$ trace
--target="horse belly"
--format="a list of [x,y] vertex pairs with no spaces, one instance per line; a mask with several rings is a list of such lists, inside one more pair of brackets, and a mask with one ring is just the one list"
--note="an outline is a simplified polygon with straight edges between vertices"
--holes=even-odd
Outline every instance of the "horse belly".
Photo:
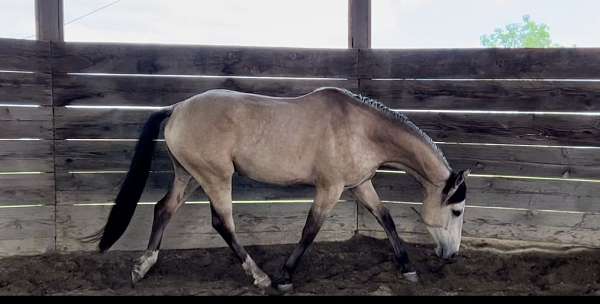
[[262,182],[280,185],[307,184],[312,184],[312,162],[301,158],[295,157],[291,154],[279,153],[263,153],[256,149],[253,153],[243,153],[237,154],[234,158],[234,164],[237,172],[252,179]]

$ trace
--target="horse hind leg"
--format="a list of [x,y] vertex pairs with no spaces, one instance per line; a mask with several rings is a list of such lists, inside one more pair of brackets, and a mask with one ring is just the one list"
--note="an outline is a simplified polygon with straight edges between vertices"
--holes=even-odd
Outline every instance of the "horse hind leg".
[[170,220],[182,204],[185,202],[186,198],[198,188],[198,184],[192,180],[191,175],[184,170],[173,158],[174,170],[175,174],[171,187],[166,195],[155,205],[154,212],[154,219],[148,245],[142,256],[135,261],[131,274],[131,279],[134,284],[143,279],[152,266],[156,264],[160,247],[164,232]]
[[243,270],[253,279],[253,284],[261,289],[265,289],[271,287],[271,280],[266,273],[262,271],[238,240],[235,231],[235,226],[232,211],[232,195],[231,191],[232,173],[228,173],[223,177],[210,176],[199,179],[202,188],[209,198],[212,220],[212,226],[220,235],[232,250],[241,262]]

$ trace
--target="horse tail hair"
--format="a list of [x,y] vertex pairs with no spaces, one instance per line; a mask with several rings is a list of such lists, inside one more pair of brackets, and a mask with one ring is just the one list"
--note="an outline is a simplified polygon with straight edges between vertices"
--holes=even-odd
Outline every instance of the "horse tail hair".
[[101,252],[105,252],[122,236],[129,224],[133,215],[145,186],[149,174],[156,142],[155,141],[158,137],[162,121],[169,117],[172,113],[174,107],[169,107],[152,114],[146,122],[136,145],[134,154],[127,174],[122,184],[109,215],[108,220],[104,227],[97,232],[80,240],[84,242],[88,243],[100,241],[98,247]]

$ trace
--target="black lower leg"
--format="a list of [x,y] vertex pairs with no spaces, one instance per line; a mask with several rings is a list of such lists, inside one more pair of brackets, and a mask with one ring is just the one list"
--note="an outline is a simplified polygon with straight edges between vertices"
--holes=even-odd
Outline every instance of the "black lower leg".
[[305,252],[315,239],[323,222],[323,218],[322,215],[318,214],[311,209],[302,233],[302,236],[300,241],[283,266],[279,275],[276,279],[275,283],[280,284],[290,284],[292,276],[301,259]]
[[393,248],[395,261],[397,265],[400,269],[402,273],[413,272],[414,269],[410,261],[404,244],[397,234],[396,227],[394,222],[387,208],[382,207],[372,211],[373,214],[384,229]]
[[210,206],[212,219],[212,225],[214,229],[218,232],[238,258],[242,264],[248,255],[247,251],[240,245],[236,239],[234,232],[229,229],[226,225],[223,218],[217,213],[211,204]]

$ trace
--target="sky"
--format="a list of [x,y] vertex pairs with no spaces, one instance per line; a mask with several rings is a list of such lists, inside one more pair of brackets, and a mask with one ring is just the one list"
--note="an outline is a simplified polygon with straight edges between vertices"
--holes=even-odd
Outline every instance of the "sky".
[[[342,48],[347,48],[347,0],[124,0],[64,0],[65,12],[65,40],[70,41],[85,41],[192,44]],[[374,48],[469,48],[480,47],[480,35],[493,33],[494,29],[510,23],[520,22],[523,15],[529,14],[532,20],[549,25],[552,41],[565,46],[600,47],[600,0],[372,0],[372,43]],[[34,29],[33,0],[0,0],[0,37],[33,39]]]

